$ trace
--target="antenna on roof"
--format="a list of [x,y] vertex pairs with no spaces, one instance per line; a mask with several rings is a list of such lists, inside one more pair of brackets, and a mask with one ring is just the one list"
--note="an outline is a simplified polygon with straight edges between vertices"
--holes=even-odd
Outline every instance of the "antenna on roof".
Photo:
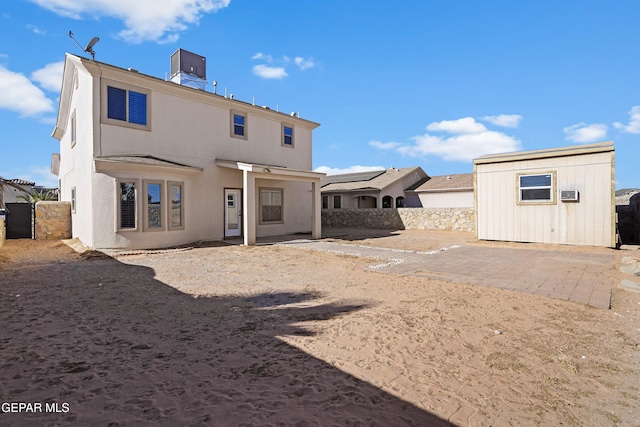
[[99,37],[93,37],[89,42],[85,48],[82,48],[82,47],[73,36],[73,35],[72,31],[69,31],[69,37],[85,52],[91,54],[92,58],[92,60],[95,60],[95,51],[93,50],[93,46],[100,40]]

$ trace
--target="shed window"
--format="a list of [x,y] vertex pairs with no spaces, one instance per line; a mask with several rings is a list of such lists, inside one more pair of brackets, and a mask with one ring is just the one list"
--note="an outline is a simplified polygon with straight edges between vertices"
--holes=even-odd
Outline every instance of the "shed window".
[[523,175],[519,176],[519,200],[522,202],[553,202],[553,178],[552,174],[541,174],[539,175]]

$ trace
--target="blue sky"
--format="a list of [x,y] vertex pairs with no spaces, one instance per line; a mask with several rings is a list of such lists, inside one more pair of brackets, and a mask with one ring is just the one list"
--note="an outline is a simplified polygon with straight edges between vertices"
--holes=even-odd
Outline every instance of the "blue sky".
[[4,136],[0,156],[0,177],[21,178],[54,187],[58,180],[48,172],[52,152],[58,152],[58,142],[50,136],[55,122],[64,53],[84,54],[67,35],[71,29],[82,46],[95,36],[101,38],[95,48],[97,60],[162,78],[169,72],[169,56],[179,47],[207,57],[207,80],[218,82],[218,94],[226,89],[238,99],[289,112],[322,124],[314,133],[313,168],[332,173],[391,167],[420,166],[430,175],[472,172],[473,157],[498,152],[538,149],[612,140],[616,143],[616,188],[640,187],[640,173],[636,171],[640,155],[640,57],[638,53],[640,2],[636,0],[474,1],[355,1],[137,0],[19,0],[3,3],[0,12],[0,120]]

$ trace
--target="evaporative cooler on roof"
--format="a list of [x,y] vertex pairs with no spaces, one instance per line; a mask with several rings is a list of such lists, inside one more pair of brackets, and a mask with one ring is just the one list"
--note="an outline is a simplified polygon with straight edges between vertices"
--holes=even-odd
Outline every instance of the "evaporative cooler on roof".
[[202,90],[205,90],[206,78],[206,58],[200,55],[195,54],[182,49],[177,49],[171,56],[171,81],[183,85]]

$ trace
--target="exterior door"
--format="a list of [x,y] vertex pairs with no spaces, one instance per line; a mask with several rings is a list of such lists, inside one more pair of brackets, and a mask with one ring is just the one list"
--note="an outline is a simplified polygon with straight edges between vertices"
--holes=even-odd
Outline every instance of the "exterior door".
[[242,218],[241,195],[241,189],[225,189],[225,237],[229,237],[240,236],[242,233]]

